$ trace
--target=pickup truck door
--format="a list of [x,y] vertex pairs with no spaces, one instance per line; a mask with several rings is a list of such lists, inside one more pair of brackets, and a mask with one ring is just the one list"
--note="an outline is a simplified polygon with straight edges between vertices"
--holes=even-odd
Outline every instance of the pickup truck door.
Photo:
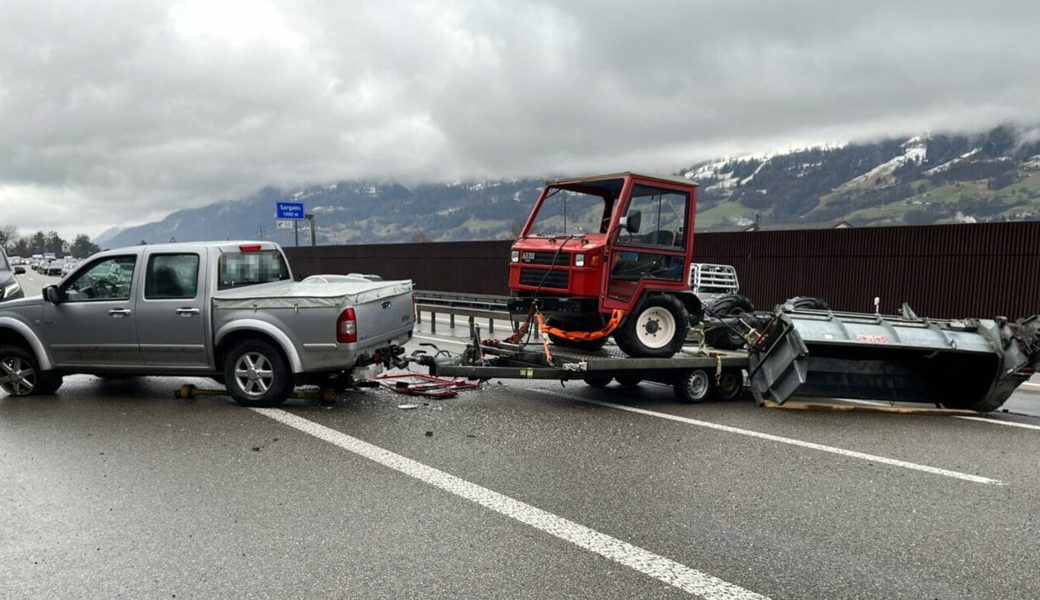
[[130,254],[100,258],[80,269],[58,287],[63,300],[56,304],[45,301],[41,314],[40,330],[51,350],[56,366],[116,368],[125,367],[139,367],[143,364],[133,315],[134,309],[133,292],[137,281],[136,274],[137,255]]
[[149,252],[144,256],[143,284],[138,287],[137,311],[135,316],[139,340],[145,363],[157,371],[210,370],[209,334],[210,326],[206,300],[207,262],[204,248],[197,251],[165,252]]

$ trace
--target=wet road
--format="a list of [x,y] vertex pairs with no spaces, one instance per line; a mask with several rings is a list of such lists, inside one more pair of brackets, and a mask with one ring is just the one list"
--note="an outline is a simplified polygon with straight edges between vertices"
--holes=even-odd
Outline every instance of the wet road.
[[[171,393],[183,380],[142,378],[111,381],[76,375],[53,398],[0,399],[0,597],[238,598],[680,597],[737,598],[1027,598],[1040,596],[1040,538],[1035,508],[1040,491],[1040,418],[1002,413],[983,421],[944,417],[767,410],[748,403],[676,405],[669,388],[652,384],[595,391],[580,384],[504,382],[447,401],[421,401],[372,388],[345,394],[332,405],[297,399],[274,411],[243,410],[221,396],[176,401]],[[1030,410],[1040,397],[1027,388],[1014,401]]]

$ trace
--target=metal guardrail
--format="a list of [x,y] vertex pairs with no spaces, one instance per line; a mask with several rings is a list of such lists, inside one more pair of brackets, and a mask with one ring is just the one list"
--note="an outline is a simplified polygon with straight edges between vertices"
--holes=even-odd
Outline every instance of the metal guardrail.
[[512,330],[516,332],[519,322],[513,321],[507,310],[507,296],[478,294],[464,294],[416,290],[417,322],[421,323],[423,312],[429,313],[430,333],[436,333],[437,322],[436,318],[437,314],[448,314],[450,327],[454,329],[456,316],[462,316],[468,319],[470,335],[474,332],[476,318],[488,320],[488,333],[493,334],[496,320],[509,322]]

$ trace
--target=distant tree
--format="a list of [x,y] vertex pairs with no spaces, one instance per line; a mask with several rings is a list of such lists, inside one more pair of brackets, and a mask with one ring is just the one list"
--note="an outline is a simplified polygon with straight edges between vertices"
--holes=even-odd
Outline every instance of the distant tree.
[[418,231],[413,233],[409,240],[412,243],[427,243],[432,241],[422,231]]
[[80,258],[84,258],[98,252],[100,249],[97,244],[91,241],[87,235],[83,234],[78,234],[71,246],[70,250],[73,256]]
[[29,240],[26,238],[20,238],[12,245],[11,254],[17,256],[28,256],[32,254],[29,248]]
[[45,234],[41,231],[37,231],[30,236],[29,247],[30,252],[27,254],[40,254],[47,252],[46,245],[47,240]]
[[6,247],[10,244],[12,244],[17,241],[18,237],[17,232],[17,227],[13,225],[4,225],[0,227],[0,246]]
[[49,231],[45,240],[45,252],[50,252],[58,255],[62,254],[65,242],[56,231]]

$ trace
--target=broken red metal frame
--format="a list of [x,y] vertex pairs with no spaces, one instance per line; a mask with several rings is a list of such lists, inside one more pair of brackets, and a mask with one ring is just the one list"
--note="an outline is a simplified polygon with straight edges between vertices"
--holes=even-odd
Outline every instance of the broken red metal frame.
[[446,379],[420,373],[404,373],[406,374],[380,375],[375,378],[383,388],[402,394],[440,399],[455,398],[461,390],[480,389],[480,383],[470,382],[463,379]]

